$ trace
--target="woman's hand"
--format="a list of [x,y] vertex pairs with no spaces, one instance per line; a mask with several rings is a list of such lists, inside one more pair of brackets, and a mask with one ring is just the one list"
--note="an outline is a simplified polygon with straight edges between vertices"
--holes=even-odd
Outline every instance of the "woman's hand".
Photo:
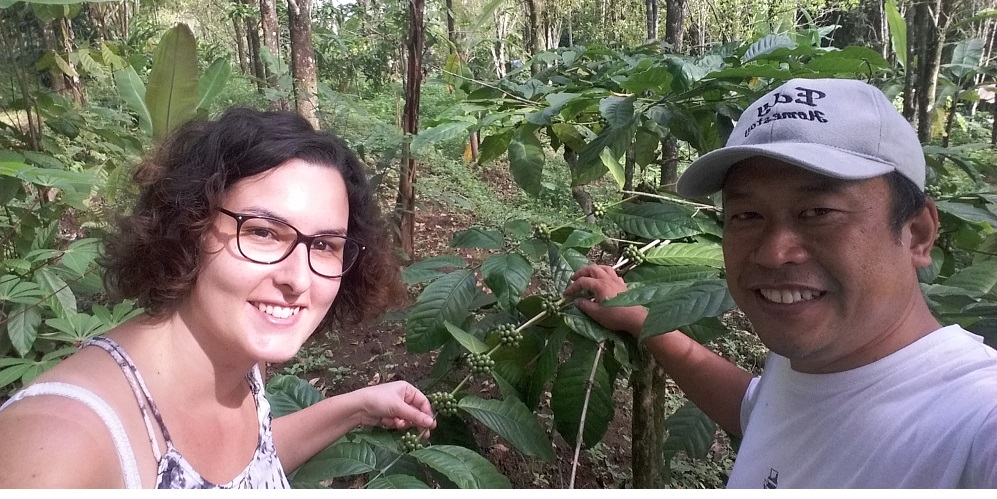
[[[360,411],[360,424],[366,426],[380,426],[390,429],[402,429],[412,426],[418,427],[421,431],[435,428],[436,423],[431,410],[431,404],[424,394],[408,382],[402,381],[396,381],[364,388],[356,391],[351,394],[358,399]],[[427,431],[424,437],[428,437]]]

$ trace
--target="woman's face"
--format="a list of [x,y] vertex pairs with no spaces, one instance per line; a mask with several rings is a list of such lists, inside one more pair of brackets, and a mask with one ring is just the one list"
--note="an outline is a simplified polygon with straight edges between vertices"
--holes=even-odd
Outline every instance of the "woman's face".
[[[203,240],[204,252],[196,284],[179,312],[205,351],[216,351],[232,362],[284,362],[292,358],[326,315],[339,291],[341,278],[327,278],[314,273],[309,266],[308,246],[298,243],[284,260],[274,264],[254,263],[243,256],[237,244],[237,219],[217,212]],[[221,208],[237,214],[264,216],[283,221],[305,235],[326,234],[346,235],[349,213],[347,190],[341,174],[333,168],[293,158],[271,170],[239,181],[223,196]]]

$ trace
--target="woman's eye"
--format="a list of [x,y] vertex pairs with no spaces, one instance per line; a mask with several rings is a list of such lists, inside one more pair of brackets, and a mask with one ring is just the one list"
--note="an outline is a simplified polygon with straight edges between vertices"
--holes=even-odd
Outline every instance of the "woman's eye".
[[271,230],[263,228],[252,228],[247,231],[250,236],[261,239],[269,239],[277,236]]

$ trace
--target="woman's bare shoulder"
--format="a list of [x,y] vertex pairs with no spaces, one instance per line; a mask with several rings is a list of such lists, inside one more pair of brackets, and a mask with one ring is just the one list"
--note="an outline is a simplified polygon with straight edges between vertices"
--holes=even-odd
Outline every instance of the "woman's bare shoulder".
[[0,412],[0,488],[75,488],[88,487],[113,488],[122,486],[120,464],[109,431],[103,421],[92,409],[77,401],[66,397],[49,395],[39,395],[23,398]]

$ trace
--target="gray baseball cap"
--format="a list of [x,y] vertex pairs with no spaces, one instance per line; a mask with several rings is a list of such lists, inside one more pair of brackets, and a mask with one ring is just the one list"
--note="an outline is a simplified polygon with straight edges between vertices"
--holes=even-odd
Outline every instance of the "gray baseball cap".
[[764,156],[787,162],[826,176],[845,179],[866,179],[897,171],[911,180],[923,191],[925,183],[925,161],[920,143],[912,127],[879,89],[862,81],[843,79],[791,79],[752,104],[743,112],[725,146],[701,156],[686,169],[677,183],[677,193],[687,197],[706,196],[721,190],[727,174],[734,164],[754,156]]

